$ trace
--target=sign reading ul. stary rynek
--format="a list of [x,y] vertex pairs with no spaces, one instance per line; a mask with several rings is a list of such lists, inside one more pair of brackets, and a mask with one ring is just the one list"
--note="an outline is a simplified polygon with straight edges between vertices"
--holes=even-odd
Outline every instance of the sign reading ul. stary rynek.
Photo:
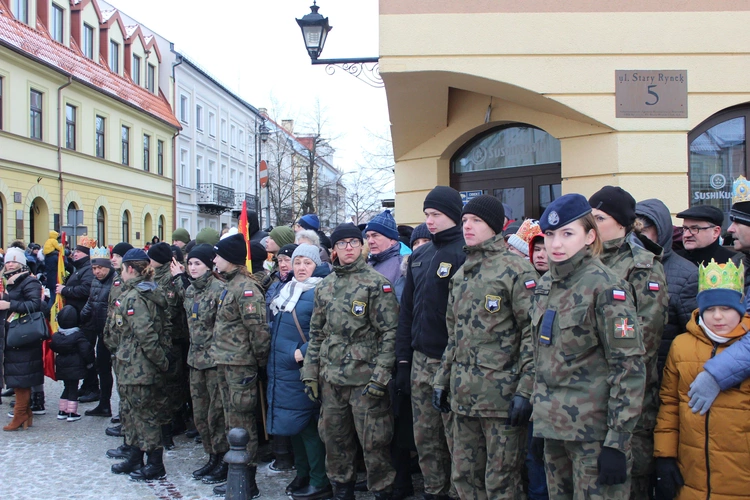
[[616,118],[688,118],[687,99],[687,70],[615,70],[615,76]]

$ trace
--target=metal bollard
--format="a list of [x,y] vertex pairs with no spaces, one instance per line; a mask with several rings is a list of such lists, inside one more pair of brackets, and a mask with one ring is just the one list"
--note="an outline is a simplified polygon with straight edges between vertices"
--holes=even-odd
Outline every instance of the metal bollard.
[[250,481],[249,474],[248,465],[250,461],[250,456],[246,449],[249,439],[249,434],[244,428],[232,428],[226,436],[230,446],[230,450],[224,455],[224,460],[228,465],[227,488],[225,498],[227,500],[248,500],[249,486]]

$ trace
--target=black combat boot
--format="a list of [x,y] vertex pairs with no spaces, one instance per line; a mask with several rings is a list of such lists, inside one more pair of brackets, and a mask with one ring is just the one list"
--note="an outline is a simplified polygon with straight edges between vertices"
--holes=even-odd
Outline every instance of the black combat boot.
[[259,498],[261,495],[258,486],[256,482],[256,478],[257,466],[248,466],[249,474],[248,497],[252,499]]
[[193,472],[192,475],[194,479],[200,479],[205,476],[209,474],[219,463],[219,461],[223,460],[223,453],[221,454],[210,454],[208,462],[202,467]]
[[175,448],[175,445],[173,439],[172,431],[172,427],[171,423],[167,424],[161,425],[161,430],[162,444],[165,450],[171,450]]
[[218,456],[220,457],[214,468],[210,472],[206,474],[202,477],[202,482],[205,484],[215,484],[227,481],[228,469],[228,465],[223,459],[223,454]]
[[166,471],[163,462],[163,448],[158,448],[158,449],[147,453],[147,461],[146,465],[130,474],[131,480],[138,481],[148,481],[166,478]]
[[225,497],[227,490],[227,485],[226,483],[213,487],[213,493],[217,496]]
[[354,491],[355,483],[356,482],[344,483],[333,482],[334,495],[333,500],[355,500],[355,495]]
[[129,474],[143,467],[143,451],[135,447],[131,447],[127,459],[123,462],[112,465],[111,469],[114,474]]
[[123,433],[122,432],[122,424],[111,427],[107,427],[105,431],[105,434],[109,436],[116,437],[124,437]]
[[129,456],[130,450],[132,447],[128,445],[123,441],[122,445],[115,449],[107,450],[106,455],[108,458],[119,459],[125,459]]
[[33,415],[42,415],[46,414],[45,405],[45,397],[44,392],[38,392],[32,394],[31,403],[30,408]]

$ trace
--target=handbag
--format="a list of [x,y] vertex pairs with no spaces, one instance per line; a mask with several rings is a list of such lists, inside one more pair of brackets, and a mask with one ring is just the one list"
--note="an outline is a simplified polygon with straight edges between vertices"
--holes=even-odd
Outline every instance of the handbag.
[[14,319],[9,323],[6,338],[6,346],[12,348],[18,348],[50,338],[49,332],[44,313],[40,311],[32,313],[27,309],[27,314]]

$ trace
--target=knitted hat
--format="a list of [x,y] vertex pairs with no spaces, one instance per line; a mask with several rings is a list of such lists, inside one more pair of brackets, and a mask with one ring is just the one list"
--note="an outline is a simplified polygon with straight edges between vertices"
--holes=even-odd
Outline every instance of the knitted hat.
[[163,265],[169,263],[172,259],[173,255],[171,250],[170,245],[164,242],[161,242],[151,246],[148,251],[148,257],[158,263]]
[[299,219],[298,224],[305,229],[315,230],[315,231],[319,230],[320,226],[319,217],[315,214],[306,214]]
[[621,226],[628,228],[633,224],[636,218],[635,208],[636,204],[635,200],[629,193],[618,186],[605,186],[589,198],[589,203],[592,208],[598,209],[613,217]]
[[392,240],[399,240],[399,235],[397,225],[390,211],[391,210],[386,210],[376,216],[365,226],[365,232],[372,231],[376,232]]
[[515,234],[521,227],[524,221],[516,220],[506,226],[503,231],[503,235],[506,239],[511,235]]
[[539,221],[542,232],[550,230],[555,230],[567,225],[591,212],[591,207],[585,197],[579,194],[572,193],[561,196],[553,201],[548,205]]
[[65,305],[57,314],[57,322],[60,328],[65,329],[75,328],[79,326],[79,316],[77,311],[75,307],[71,305]]
[[201,244],[193,247],[193,248],[188,255],[188,263],[192,259],[198,259],[203,263],[210,269],[214,267],[213,260],[216,255],[212,246],[207,244]]
[[746,305],[743,294],[744,288],[744,266],[741,262],[739,268],[730,260],[725,264],[718,264],[713,258],[707,266],[700,264],[699,270],[697,302],[701,316],[707,308],[717,306],[732,307],[743,317],[746,311]]
[[290,258],[292,258],[294,252],[298,246],[299,245],[293,244],[290,244],[282,246],[277,254],[277,258],[280,255],[284,255]]
[[270,238],[280,247],[290,244],[294,244],[294,231],[290,227],[286,226],[276,226],[270,233]]
[[215,244],[214,249],[218,255],[230,263],[237,265],[243,265],[246,263],[247,255],[247,242],[242,234],[237,233],[221,240]]
[[263,264],[267,259],[268,253],[264,245],[259,242],[251,242],[251,259],[252,269],[254,273],[259,271],[263,269]]
[[334,246],[339,240],[352,238],[360,240],[360,242],[363,242],[362,234],[358,227],[351,223],[342,223],[334,229],[331,235],[331,241]]
[[131,261],[149,261],[149,257],[147,253],[141,249],[132,248],[126,252],[122,259],[123,263]]
[[498,199],[493,196],[487,195],[481,195],[470,200],[463,208],[462,215],[469,214],[475,215],[482,219],[496,234],[502,234],[504,223],[505,212],[503,205]]
[[313,261],[317,266],[322,264],[319,253],[319,248],[309,244],[302,244],[297,247],[292,256],[292,262],[297,257],[306,257]]
[[186,229],[182,228],[177,228],[172,234],[172,241],[180,241],[186,244],[189,243],[191,239],[189,233]]
[[88,255],[89,255],[91,249],[96,247],[96,240],[95,240],[85,235],[78,238],[78,243],[75,248],[77,250]]
[[112,248],[111,254],[116,254],[122,257],[130,250],[134,248],[133,247],[132,245],[126,242],[121,242],[116,245]]
[[427,227],[425,223],[423,223],[414,228],[410,238],[410,245],[409,243],[410,248],[413,248],[414,244],[417,239],[424,238],[431,240],[432,236]]
[[528,256],[531,254],[529,250],[532,239],[542,233],[538,221],[534,219],[526,219],[522,224],[518,231],[514,234],[511,234],[507,241],[509,245],[513,245],[518,250]]
[[397,228],[399,236],[399,241],[403,243],[408,246],[414,229],[412,226],[404,225],[398,225]]
[[7,265],[8,262],[15,262],[19,263],[24,266],[28,265],[27,264],[27,260],[23,249],[16,247],[11,247],[7,249],[4,257],[4,261]]
[[220,234],[216,229],[209,227],[205,227],[198,233],[195,239],[196,245],[203,244],[208,244],[212,246],[216,245],[220,239]]
[[461,212],[463,203],[459,192],[452,188],[447,186],[436,186],[426,197],[423,204],[423,211],[429,208],[437,210],[449,217],[458,225],[461,220]]
[[331,250],[333,245],[332,244],[330,238],[321,231],[317,231],[316,234],[318,234],[320,242],[320,246],[325,248],[329,250]]

